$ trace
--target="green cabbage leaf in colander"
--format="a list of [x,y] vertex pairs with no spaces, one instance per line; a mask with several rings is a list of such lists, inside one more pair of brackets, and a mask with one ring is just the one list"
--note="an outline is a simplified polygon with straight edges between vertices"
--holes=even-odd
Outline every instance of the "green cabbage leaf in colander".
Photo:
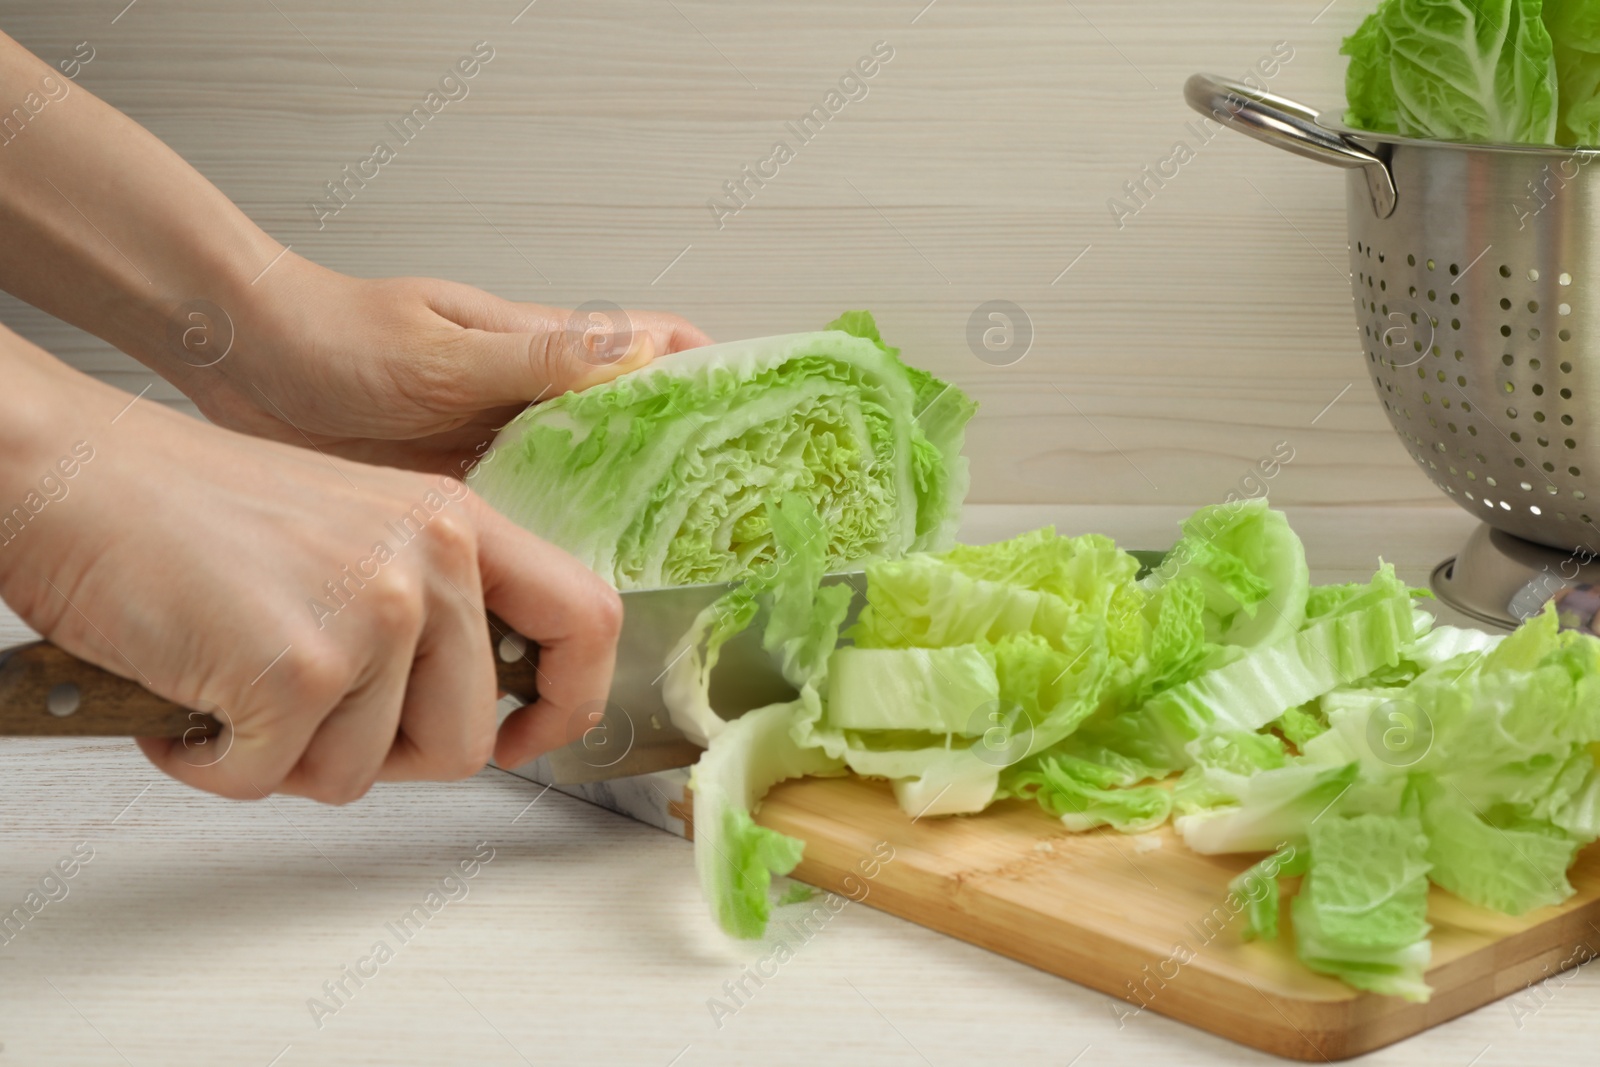
[[1600,3],[1595,0],[1544,0],[1544,20],[1551,36],[1558,84],[1558,120],[1557,143],[1565,145],[1600,145]]
[[1346,123],[1354,128],[1385,132],[1399,132],[1399,107],[1390,70],[1390,50],[1388,37],[1380,17],[1381,9],[1365,19],[1355,33],[1343,40],[1340,53],[1351,57],[1346,76],[1347,109],[1344,118]]
[[898,359],[898,350],[884,344],[869,313],[851,311],[822,331],[727,343],[668,355],[609,383],[531,406],[502,430],[485,460],[469,475],[468,484],[500,512],[564,549],[622,589],[738,580],[776,559],[767,506],[791,491],[803,494],[828,521],[827,569],[949,545],[968,484],[967,462],[961,453],[966,425],[976,406],[962,391]]
[[1351,58],[1346,80],[1347,122],[1354,127],[1426,138],[1487,143],[1556,144],[1558,121],[1558,82],[1555,50],[1544,17],[1544,0],[1384,0],[1340,49]]

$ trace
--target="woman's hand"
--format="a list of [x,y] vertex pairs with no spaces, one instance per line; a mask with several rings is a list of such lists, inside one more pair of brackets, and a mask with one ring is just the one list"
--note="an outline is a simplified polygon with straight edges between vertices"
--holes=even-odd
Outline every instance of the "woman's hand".
[[180,310],[178,327],[169,332],[182,350],[161,369],[216,423],[251,434],[376,463],[462,475],[498,429],[530,402],[598,384],[642,366],[657,355],[708,344],[711,340],[681,317],[657,312],[621,311],[583,313],[507,301],[469,286],[424,277],[368,280],[345,276],[288,253],[230,310]]
[[[8,387],[0,402],[0,501],[23,501],[47,473],[46,502],[0,545],[0,594],[27,623],[63,648],[186,706],[216,711],[231,736],[194,751],[173,740],[139,742],[156,766],[185,783],[238,799],[285,791],[335,803],[355,800],[379,779],[456,779],[474,774],[493,755],[512,766],[576,737],[588,724],[582,710],[607,696],[622,608],[615,592],[569,556],[499,517],[454,479],[363,465],[210,427],[76,374],[0,327],[0,366]],[[497,690],[484,613],[485,604],[540,647],[540,700],[496,727]],[[411,422],[390,425],[425,431],[420,401]],[[74,454],[70,479],[57,460]]]
[[[0,515],[31,501],[0,542],[0,594],[26,621],[68,650],[187,706],[215,707],[229,724],[228,756],[200,767],[180,745],[145,742],[150,758],[178,779],[234,797],[285,790],[332,801],[356,798],[377,778],[457,778],[481,767],[492,747],[501,763],[519,763],[582,732],[588,703],[607,696],[621,609],[615,592],[565,554],[503,520],[439,472],[460,476],[499,426],[530,401],[597,382],[707,338],[679,318],[639,312],[620,324],[633,343],[616,344],[617,323],[572,321],[569,313],[507,302],[470,287],[420,279],[362,281],[320,268],[290,253],[150,133],[0,34],[0,97],[49,92],[51,113],[0,154],[0,288],[108,340],[180,385],[215,422],[287,444],[258,441],[197,423],[83,378],[0,327]],[[485,603],[541,647],[540,700],[496,729]],[[94,453],[67,482],[54,474],[79,442]],[[403,540],[394,529],[420,506],[427,521]],[[348,462],[348,458],[436,472],[432,478]]]
[[18,100],[43,88],[53,94],[50,113],[0,154],[0,288],[106,339],[178,385],[214,421],[232,429],[375,463],[461,475],[498,428],[530,402],[604,381],[660,355],[709,343],[707,336],[677,316],[642,311],[578,316],[569,311],[510,302],[469,286],[421,278],[365,280],[336,273],[293,254],[252,222],[214,186],[152,135],[0,33],[0,99]]

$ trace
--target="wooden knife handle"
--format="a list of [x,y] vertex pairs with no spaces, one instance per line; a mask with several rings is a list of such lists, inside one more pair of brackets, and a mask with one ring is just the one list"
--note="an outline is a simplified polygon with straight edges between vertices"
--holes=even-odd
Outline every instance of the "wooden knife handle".
[[156,695],[140,685],[77,658],[50,643],[41,641],[0,652],[0,736],[131,736],[198,739],[219,733],[221,725],[214,716],[183,707]]
[[[43,640],[0,652],[0,736],[99,736],[183,738],[194,743],[219,733],[222,725],[215,715],[187,708],[160,697],[138,683],[83,661]],[[537,699],[537,648],[492,613],[488,615],[489,635],[501,690],[528,703]]]

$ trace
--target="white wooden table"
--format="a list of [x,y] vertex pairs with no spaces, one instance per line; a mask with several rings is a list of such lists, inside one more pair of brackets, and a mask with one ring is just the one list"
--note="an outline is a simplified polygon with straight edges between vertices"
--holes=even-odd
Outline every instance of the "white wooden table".
[[[129,742],[12,740],[0,743],[0,915],[22,904],[50,867],[86,842],[94,856],[21,929],[0,931],[0,1064],[274,1065],[631,1063],[654,1067],[757,1063],[1238,1065],[1271,1059],[1146,1012],[1120,1029],[1107,997],[861,906],[849,906],[718,1029],[705,1003],[765,948],[728,942],[712,929],[697,889],[689,845],[678,838],[495,770],[455,785],[382,785],[354,806],[335,810],[292,798],[238,804],[191,791],[156,774]],[[1600,1009],[1600,968],[1583,968],[1519,1020],[1504,1001],[1367,1058],[1378,1065],[1592,1064]],[[1290,509],[1320,581],[1358,577],[1382,551],[1414,583],[1464,538],[1471,520],[1452,508]],[[1054,520],[1065,530],[1103,530],[1133,547],[1166,545],[1177,508],[974,508],[965,535],[981,541]],[[401,942],[391,927],[483,843],[494,857]],[[351,995],[317,1022],[307,1002],[342,978]],[[6,614],[0,638],[22,640],[27,632]],[[384,963],[370,959],[380,939],[394,951]],[[342,974],[364,966],[362,985]]]

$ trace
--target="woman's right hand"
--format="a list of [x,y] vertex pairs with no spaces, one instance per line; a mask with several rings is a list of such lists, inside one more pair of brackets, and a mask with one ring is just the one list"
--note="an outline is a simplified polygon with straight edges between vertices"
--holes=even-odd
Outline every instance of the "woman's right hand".
[[[0,400],[0,500],[0,519],[26,500],[46,502],[0,548],[0,596],[32,627],[64,649],[187,707],[217,711],[231,735],[195,750],[173,740],[140,740],[147,757],[173,778],[225,796],[254,799],[279,791],[340,804],[361,797],[376,780],[462,778],[478,772],[491,756],[510,767],[573,739],[589,724],[585,712],[608,693],[622,611],[618,594],[569,555],[503,519],[457,481],[356,463],[211,427],[79,375],[0,327],[0,355],[10,396]],[[485,617],[486,605],[540,648],[539,700],[496,727],[497,688]]]

